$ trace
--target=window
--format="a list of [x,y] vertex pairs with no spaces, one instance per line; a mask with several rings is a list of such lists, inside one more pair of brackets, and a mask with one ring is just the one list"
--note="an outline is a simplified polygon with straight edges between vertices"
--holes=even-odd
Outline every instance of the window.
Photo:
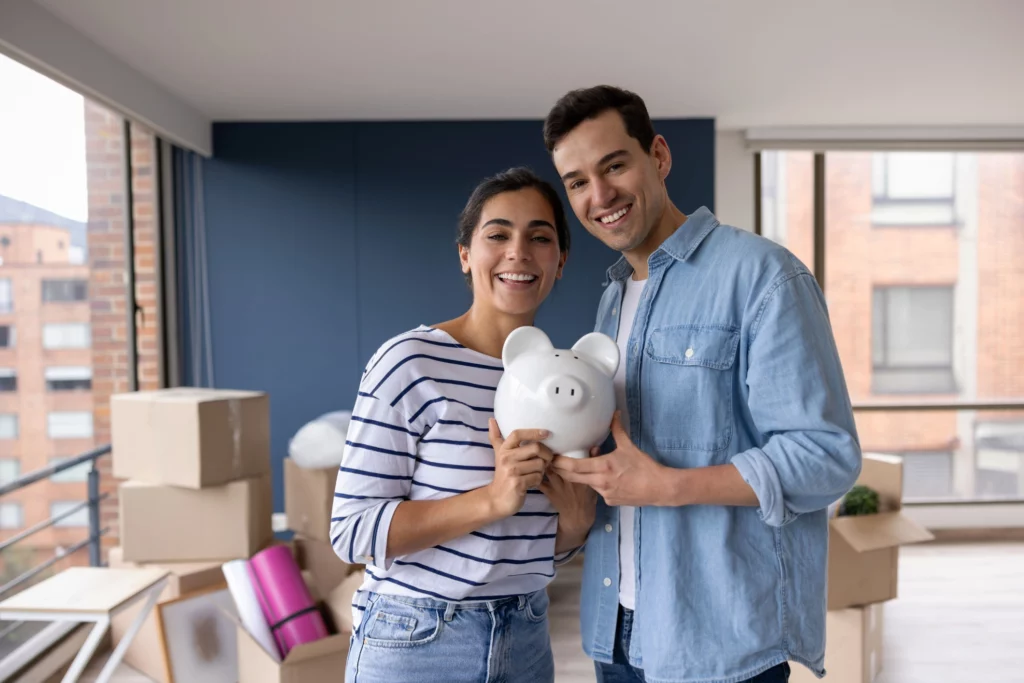
[[0,278],[0,314],[13,312],[13,293],[11,280],[8,278]]
[[21,465],[20,460],[13,458],[0,459],[0,485],[6,484],[17,479],[21,476]]
[[17,391],[17,374],[15,369],[11,368],[0,368],[0,392],[13,392]]
[[[82,508],[71,514],[55,522],[53,526],[58,527],[87,527],[89,524],[89,511],[87,506]],[[81,501],[53,501],[50,505],[50,514],[51,518],[66,512],[70,509],[75,507],[81,505]]]
[[54,439],[93,438],[93,416],[91,412],[82,411],[68,412],[52,412],[48,414],[47,432],[49,437]]
[[63,279],[59,280],[42,280],[42,300],[45,302],[79,302],[86,301],[88,297],[88,289],[86,280],[78,279]]
[[0,413],[0,439],[17,439],[19,435],[18,422],[18,415],[10,413]]
[[952,366],[953,340],[953,290],[949,287],[875,287],[872,306],[872,361],[873,367],[872,390],[879,394],[918,393],[948,393],[955,390]]
[[981,421],[975,427],[975,438],[976,466],[975,493],[980,498],[1017,498],[1024,497],[1024,418],[996,421]]
[[954,154],[938,152],[901,152],[897,153],[874,153],[872,160],[872,220],[875,225],[902,225],[947,226],[956,223],[955,202],[956,164]]
[[85,366],[61,366],[59,367],[49,367],[44,369],[47,391],[64,391],[91,390],[92,368]]
[[13,325],[0,325],[0,348],[13,348],[15,345],[15,329]]
[[[89,472],[91,468],[91,464],[87,462],[71,468],[63,470],[54,474],[50,478],[51,482],[59,483],[82,482],[87,481]],[[56,465],[68,459],[69,458],[50,458],[49,465]]]
[[0,503],[0,529],[11,530],[23,528],[24,523],[22,505],[19,503],[10,502],[6,503]]
[[932,452],[921,451],[903,453],[903,492],[905,500],[942,498],[951,496],[953,492],[953,453],[949,451],[938,451]]
[[89,348],[91,344],[89,323],[50,323],[43,326],[43,348],[48,349]]

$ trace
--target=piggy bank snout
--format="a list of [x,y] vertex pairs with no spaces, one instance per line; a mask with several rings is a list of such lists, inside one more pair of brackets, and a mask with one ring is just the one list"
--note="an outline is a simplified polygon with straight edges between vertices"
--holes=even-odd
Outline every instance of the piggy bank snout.
[[575,378],[567,375],[557,375],[550,378],[545,384],[544,393],[547,399],[553,407],[567,409],[578,407],[584,402],[584,388],[582,382]]

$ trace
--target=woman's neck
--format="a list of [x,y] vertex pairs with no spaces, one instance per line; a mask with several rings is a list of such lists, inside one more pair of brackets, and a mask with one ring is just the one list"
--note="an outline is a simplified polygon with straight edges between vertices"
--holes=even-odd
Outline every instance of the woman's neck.
[[495,358],[501,358],[503,346],[509,334],[519,327],[533,325],[534,314],[516,316],[496,313],[492,311],[481,311],[472,306],[469,311],[459,317],[435,326],[451,336],[464,346],[473,350]]

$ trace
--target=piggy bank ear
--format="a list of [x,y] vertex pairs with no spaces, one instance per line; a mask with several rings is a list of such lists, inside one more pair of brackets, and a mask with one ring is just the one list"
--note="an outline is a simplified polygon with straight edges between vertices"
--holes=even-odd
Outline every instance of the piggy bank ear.
[[616,342],[606,335],[596,332],[592,332],[583,337],[571,348],[607,375],[614,378],[620,359],[619,349]]
[[502,358],[503,364],[507,369],[515,358],[527,352],[554,350],[552,343],[546,334],[537,327],[523,326],[512,331],[503,345]]

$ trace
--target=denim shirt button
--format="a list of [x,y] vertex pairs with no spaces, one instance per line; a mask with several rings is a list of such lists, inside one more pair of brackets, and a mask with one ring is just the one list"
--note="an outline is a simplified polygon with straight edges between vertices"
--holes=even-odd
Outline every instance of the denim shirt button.
[[604,528],[606,532],[610,532],[613,530],[613,526],[610,524],[606,524]]
[[694,355],[694,351],[692,348],[688,348],[685,352],[685,354],[684,354],[686,358],[690,358]]
[[611,586],[611,582],[612,583],[610,578],[605,578],[603,582],[605,584],[603,585],[607,587]]

